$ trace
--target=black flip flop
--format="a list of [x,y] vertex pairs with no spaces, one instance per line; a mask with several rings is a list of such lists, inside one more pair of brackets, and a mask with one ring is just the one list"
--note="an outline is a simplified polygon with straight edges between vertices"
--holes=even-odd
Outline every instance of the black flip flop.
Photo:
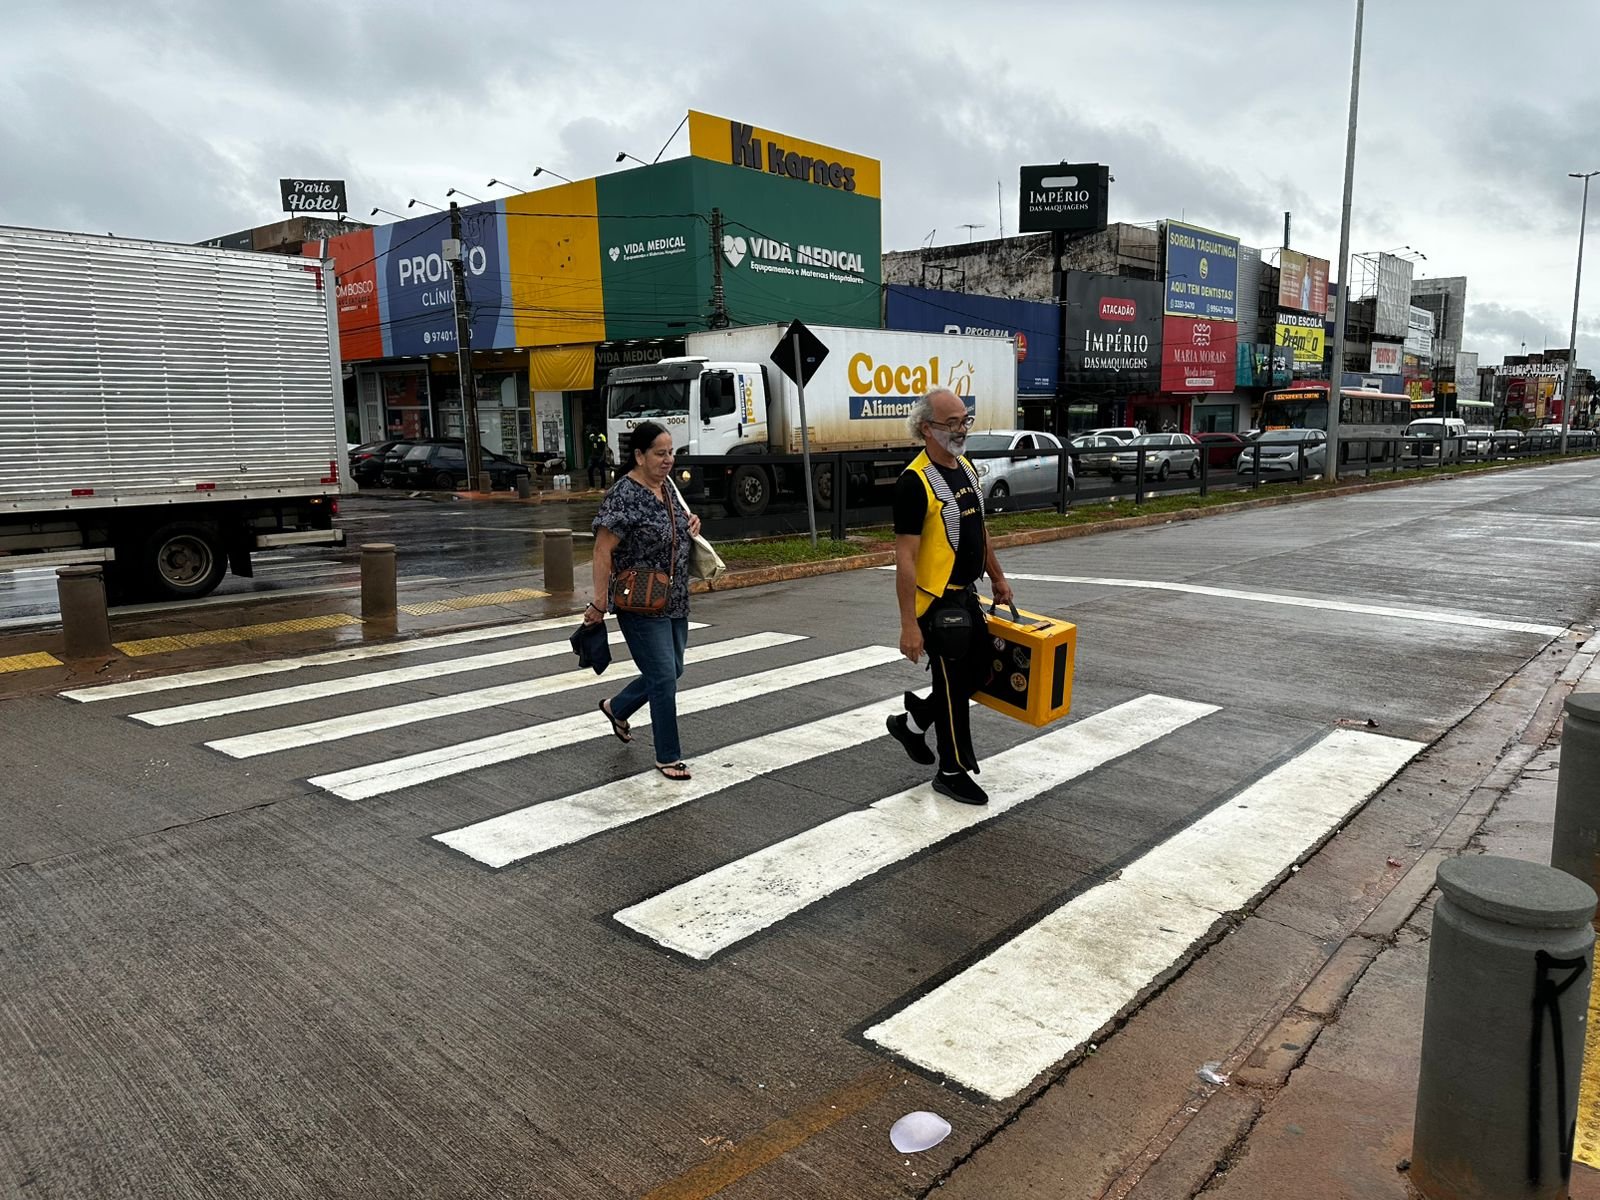
[[[681,761],[673,764],[654,764],[656,769],[666,778],[675,782],[686,782],[693,778],[688,771],[687,764]],[[680,775],[668,774],[673,771],[684,772]]]
[[627,724],[613,716],[608,709],[606,699],[599,702],[598,707],[602,714],[610,722],[613,734],[618,740],[624,743],[631,743],[631,736]]

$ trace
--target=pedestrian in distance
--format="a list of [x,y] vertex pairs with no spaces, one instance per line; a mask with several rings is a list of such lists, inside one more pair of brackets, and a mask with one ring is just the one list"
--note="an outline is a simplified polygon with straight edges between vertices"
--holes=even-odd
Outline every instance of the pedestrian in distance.
[[946,389],[935,389],[917,402],[910,419],[911,432],[925,445],[897,480],[893,503],[901,652],[914,664],[927,652],[933,687],[928,697],[909,691],[904,694],[905,711],[887,718],[888,730],[917,764],[931,765],[936,761],[925,740],[929,727],[936,729],[938,771],[933,778],[933,790],[960,803],[986,804],[988,795],[972,776],[980,772],[970,735],[970,700],[987,681],[991,670],[990,638],[974,585],[984,573],[990,577],[995,602],[1010,605],[1014,599],[986,533],[981,486],[975,468],[961,455],[974,419],[960,397]]
[[[624,743],[632,741],[628,718],[649,702],[656,767],[668,780],[687,780],[692,777],[682,757],[676,710],[677,681],[683,672],[688,632],[688,592],[691,539],[699,534],[701,518],[689,512],[670,477],[674,456],[672,437],[662,425],[644,421],[631,432],[628,444],[632,468],[607,491],[594,522],[593,595],[584,612],[584,624],[603,623],[608,608],[614,612],[639,674],[616,695],[598,704],[616,737]],[[614,584],[620,579],[646,582],[654,572],[665,602],[657,612],[627,611],[639,607],[638,598],[614,594]]]
[[590,430],[587,439],[588,454],[587,459],[588,480],[591,487],[605,487],[607,483],[607,466],[609,454],[608,440],[604,432],[597,430]]

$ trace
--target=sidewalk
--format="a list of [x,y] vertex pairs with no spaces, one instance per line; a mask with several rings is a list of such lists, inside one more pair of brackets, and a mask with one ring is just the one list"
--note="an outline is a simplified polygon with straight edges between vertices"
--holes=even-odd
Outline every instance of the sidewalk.
[[[1414,896],[1426,885],[1426,896],[1360,975],[1344,1001],[1313,1026],[1296,1014],[1318,1012],[1317,980],[1223,1088],[1213,1089],[1203,1104],[1256,1110],[1253,1122],[1240,1121],[1241,1136],[1208,1175],[1204,1161],[1185,1161],[1182,1134],[1125,1195],[1130,1200],[1155,1200],[1203,1193],[1208,1200],[1263,1200],[1284,1195],[1283,1180],[1295,1179],[1295,1197],[1347,1200],[1406,1200],[1416,1196],[1403,1167],[1409,1164],[1435,891],[1431,886],[1438,858],[1425,855],[1395,890]],[[1535,726],[1525,760],[1461,852],[1491,854],[1548,863],[1559,761],[1560,721],[1543,734]],[[1600,691],[1600,674],[1592,654],[1581,654],[1563,674],[1567,690]],[[1576,1200],[1600,1197],[1600,1172],[1575,1162],[1570,1193]],[[1297,1021],[1315,1040],[1307,1053],[1295,1039]]]

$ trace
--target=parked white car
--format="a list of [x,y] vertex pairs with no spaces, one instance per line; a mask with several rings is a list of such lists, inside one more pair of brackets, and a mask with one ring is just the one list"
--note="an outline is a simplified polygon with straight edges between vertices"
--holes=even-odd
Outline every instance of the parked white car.
[[1110,474],[1113,481],[1119,481],[1123,475],[1136,473],[1140,449],[1145,451],[1145,477],[1164,481],[1173,471],[1187,472],[1191,479],[1198,476],[1200,448],[1198,442],[1189,435],[1180,433],[1158,433],[1141,435],[1111,456]]
[[[1020,430],[986,430],[968,434],[966,453],[1010,451],[1010,457],[972,458],[991,506],[1003,509],[1010,497],[1028,497],[1053,496],[1057,494],[1061,456],[1034,454],[1038,450],[1060,450],[1062,444],[1054,435],[1040,431]],[[1075,473],[1069,457],[1067,463],[1069,494],[1075,485]]]

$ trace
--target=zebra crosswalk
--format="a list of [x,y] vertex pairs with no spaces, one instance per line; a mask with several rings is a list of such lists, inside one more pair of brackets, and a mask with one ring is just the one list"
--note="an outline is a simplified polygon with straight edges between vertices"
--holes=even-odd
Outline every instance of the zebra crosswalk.
[[[75,689],[60,695],[158,737],[183,739],[230,762],[279,764],[333,801],[374,804],[419,785],[444,786],[531,759],[564,764],[559,771],[535,773],[525,804],[441,830],[417,830],[445,872],[460,857],[503,876],[510,888],[545,857],[640,824],[664,830],[699,802],[736,807],[771,782],[837,764],[849,808],[743,853],[733,852],[601,911],[620,942],[671,961],[710,964],[764,932],[806,924],[831,898],[864,885],[895,887],[894,870],[931,852],[963,854],[954,841],[1026,806],[1048,806],[1093,787],[1094,776],[1216,720],[1223,707],[1194,698],[1136,694],[1020,739],[984,760],[988,806],[958,806],[935,795],[929,784],[881,786],[871,782],[908,765],[887,739],[884,718],[897,710],[906,670],[894,646],[821,644],[805,634],[775,630],[738,633],[697,625],[677,712],[693,725],[693,779],[680,784],[650,769],[617,775],[619,758],[598,765],[588,744],[612,736],[593,704],[637,671],[620,655],[604,677],[554,664],[566,653],[570,618],[527,622]],[[1013,1096],[1123,1014],[1226,915],[1251,904],[1412,759],[1420,742],[1338,729],[1319,738],[1143,853],[1116,876],[1034,919],[1001,945],[970,947],[965,967],[897,1007],[879,1008],[860,1037],[886,1054],[986,1097]],[[647,708],[631,721],[636,737],[650,727]],[[479,722],[488,713],[502,728],[486,734]]]

